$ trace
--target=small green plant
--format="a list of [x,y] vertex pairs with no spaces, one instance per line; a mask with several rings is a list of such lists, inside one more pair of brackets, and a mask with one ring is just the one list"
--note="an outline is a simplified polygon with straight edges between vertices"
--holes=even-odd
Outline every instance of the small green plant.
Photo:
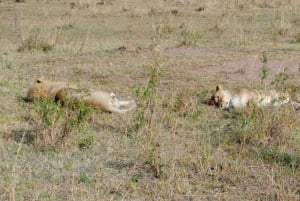
[[186,30],[184,30],[181,34],[183,38],[184,39],[180,42],[179,46],[195,47],[198,46],[200,39],[201,41],[202,35],[202,34],[198,32],[194,32]]
[[88,149],[94,145],[95,143],[95,137],[93,136],[89,136],[87,137],[82,139],[80,143],[79,144],[79,148],[82,149]]
[[287,71],[287,69],[286,67],[283,71],[277,74],[276,73],[274,80],[270,83],[273,85],[278,89],[283,90],[281,91],[287,90],[288,86],[288,80],[289,76],[286,71]]
[[268,63],[268,58],[266,54],[264,53],[261,58],[262,63],[265,65]]
[[277,148],[273,148],[273,147],[271,148],[265,148],[260,151],[261,157],[265,160],[269,162],[278,163],[283,166],[286,166],[296,170],[300,169],[300,155],[296,155],[289,153],[283,153]]
[[144,173],[141,171],[136,172],[132,177],[131,180],[132,182],[137,183],[144,177]]
[[78,183],[91,183],[92,180],[91,179],[88,175],[88,174],[84,172],[80,172]]
[[82,103],[78,103],[71,100],[68,103],[68,107],[63,107],[61,103],[57,103],[53,100],[49,100],[42,98],[40,100],[34,101],[33,107],[36,115],[33,119],[36,119],[37,127],[37,132],[35,138],[35,145],[44,149],[47,149],[54,146],[60,142],[63,142],[66,137],[75,130],[82,131],[86,122],[91,111],[91,107],[87,107]]
[[267,87],[266,83],[266,80],[269,74],[270,69],[267,67],[268,59],[267,55],[264,53],[261,58],[261,60],[263,64],[260,76],[261,82],[261,86],[265,91]]
[[158,80],[159,68],[157,65],[152,65],[148,67],[150,72],[149,73],[149,79],[145,88],[144,89],[138,88],[136,90],[136,95],[138,99],[138,109],[139,107],[138,113],[134,121],[135,123],[133,130],[137,131],[139,129],[143,127],[145,127],[150,128],[152,124],[152,118],[154,111],[156,103],[157,94],[156,93],[156,89]]
[[263,67],[261,73],[261,81],[263,81],[268,77],[269,73],[269,69],[265,67]]

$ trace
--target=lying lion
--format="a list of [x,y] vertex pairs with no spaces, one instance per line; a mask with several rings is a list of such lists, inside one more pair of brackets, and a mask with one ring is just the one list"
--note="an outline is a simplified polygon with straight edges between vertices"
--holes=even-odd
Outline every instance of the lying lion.
[[[28,100],[36,100],[42,98],[51,99],[62,102],[63,104],[67,104],[66,101],[69,100],[73,100],[76,102],[83,102],[87,106],[91,106],[97,109],[104,111],[118,113],[124,113],[132,110],[136,108],[136,104],[134,100],[125,101],[121,101],[117,99],[115,93],[110,93],[102,91],[81,90],[74,86],[68,84],[64,82],[55,82],[46,80],[42,78],[39,78],[34,85],[28,90],[27,95]],[[127,107],[129,108],[122,108]]]
[[251,103],[253,103],[259,106],[265,106],[269,105],[278,106],[283,104],[290,103],[294,105],[298,105],[298,103],[292,101],[288,93],[279,92],[274,90],[267,91],[259,91],[255,89],[246,88],[228,89],[224,89],[221,85],[217,85],[216,90],[208,102],[211,105],[215,105],[223,109],[236,108],[240,108],[245,107]]

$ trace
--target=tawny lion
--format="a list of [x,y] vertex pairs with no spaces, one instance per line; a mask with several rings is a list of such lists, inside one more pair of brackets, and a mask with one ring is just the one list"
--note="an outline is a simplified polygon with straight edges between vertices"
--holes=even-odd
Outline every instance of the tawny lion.
[[[121,101],[117,99],[115,93],[110,93],[102,91],[81,90],[74,86],[68,84],[64,82],[54,82],[46,80],[42,78],[38,78],[35,85],[30,88],[27,93],[27,98],[30,100],[36,100],[40,98],[52,99],[56,101],[60,101],[65,104],[67,100],[75,100],[75,102],[83,102],[85,105],[95,107],[93,108],[99,109],[103,111],[118,113],[124,113],[132,110],[136,108],[136,104],[134,100],[125,101]],[[122,108],[127,107],[129,108]]]
[[255,89],[243,88],[233,89],[231,90],[227,89],[223,89],[222,85],[217,85],[216,90],[209,101],[207,102],[210,104],[217,105],[215,106],[220,107],[223,109],[236,108],[240,108],[245,107],[251,103],[253,103],[257,105],[258,106],[265,106],[270,105],[277,106],[288,103],[294,104],[296,105],[297,103],[291,100],[290,95],[287,93],[280,92],[273,90],[271,90],[267,92],[263,91],[259,91]]
[[42,78],[38,78],[35,83],[27,92],[27,98],[30,100],[36,100],[42,97],[48,99],[54,98],[59,90],[66,88],[77,88],[64,82],[56,82],[45,80],[45,79],[41,77]]

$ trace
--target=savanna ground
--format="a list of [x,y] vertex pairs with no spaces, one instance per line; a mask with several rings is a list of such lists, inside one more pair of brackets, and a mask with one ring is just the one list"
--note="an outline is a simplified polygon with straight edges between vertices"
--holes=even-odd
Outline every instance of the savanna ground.
[[[259,88],[276,88],[290,91],[295,99],[299,101],[300,55],[300,2],[296,0],[237,0],[224,1],[210,0],[196,1],[172,0],[134,1],[101,0],[47,1],[30,0],[17,4],[12,1],[0,0],[0,113],[0,200],[243,200],[300,200],[300,128],[299,111],[290,106],[259,108],[253,106],[241,111],[225,111],[203,104],[219,82],[227,87],[248,86]],[[87,88],[115,91],[121,99],[136,99],[140,107],[135,111],[122,115],[105,113],[82,108],[79,113],[50,102],[27,103],[23,101],[27,89],[39,75],[54,80],[62,80]]]

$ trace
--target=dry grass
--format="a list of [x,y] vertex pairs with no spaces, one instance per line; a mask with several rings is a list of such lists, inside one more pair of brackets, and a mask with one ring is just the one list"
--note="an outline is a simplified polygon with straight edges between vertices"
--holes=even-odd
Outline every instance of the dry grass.
[[[48,1],[38,2],[31,0],[17,4],[4,0],[0,2],[0,98],[1,102],[0,129],[0,200],[216,200],[300,200],[300,159],[299,112],[288,105],[276,108],[259,108],[253,107],[240,111],[222,111],[203,103],[218,83],[230,86],[253,85],[244,78],[251,65],[239,66],[237,71],[230,73],[225,69],[213,70],[231,61],[239,62],[245,58],[258,58],[266,54],[270,61],[265,64],[271,74],[262,82],[268,87],[291,89],[296,97],[299,92],[299,74],[297,70],[277,71],[290,66],[280,66],[273,70],[271,61],[281,61],[292,58],[299,58],[300,6],[299,0],[209,1],[164,1],[160,0],[148,1],[85,0],[75,1]],[[39,76],[76,83],[81,87],[114,91],[121,97],[137,99],[139,106],[137,111],[122,115],[112,114],[95,111],[87,114],[83,130],[71,122],[80,115],[72,110],[52,103],[26,103],[21,100],[28,86]],[[139,47],[132,51],[118,49],[127,44]],[[256,75],[254,87],[260,87],[260,76]],[[242,81],[233,80],[233,76],[240,76]]]

